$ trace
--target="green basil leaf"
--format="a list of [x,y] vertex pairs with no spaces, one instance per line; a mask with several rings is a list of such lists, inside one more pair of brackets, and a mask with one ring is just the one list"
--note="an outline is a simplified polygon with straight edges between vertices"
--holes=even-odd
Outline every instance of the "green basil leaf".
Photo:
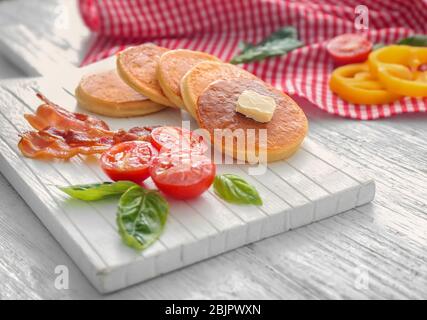
[[238,46],[240,53],[243,53],[248,50],[254,47],[254,45],[252,44],[241,41],[242,42],[239,42]]
[[297,39],[297,30],[293,27],[284,27],[273,33],[268,37],[259,43],[255,45],[242,42],[239,46],[240,50],[240,54],[234,57],[229,63],[238,64],[261,60],[266,58],[285,54],[290,51],[299,47],[303,46],[303,43]]
[[85,201],[94,201],[103,199],[109,197],[114,196],[121,195],[127,191],[131,187],[135,186],[135,183],[128,181],[119,181],[117,182],[107,182],[90,184],[86,184],[67,186],[66,187],[58,186],[59,189],[66,193],[73,198]]
[[296,39],[298,38],[298,34],[296,28],[291,26],[286,26],[274,32],[261,42],[258,44],[263,44],[280,39],[289,38]]
[[134,186],[121,196],[119,203],[116,221],[118,226],[119,232],[123,241],[129,246],[138,250],[142,250],[146,248],[159,238],[164,229],[169,211],[169,207],[167,202],[163,196],[157,191],[144,189],[139,186]]
[[216,176],[213,184],[215,193],[221,198],[228,202],[238,204],[246,204],[261,205],[263,204],[262,200],[259,195],[258,191],[251,185],[239,176],[231,174],[224,174],[222,175],[218,175]]
[[403,39],[398,42],[397,44],[403,45],[416,46],[423,47],[427,46],[427,35],[417,34]]

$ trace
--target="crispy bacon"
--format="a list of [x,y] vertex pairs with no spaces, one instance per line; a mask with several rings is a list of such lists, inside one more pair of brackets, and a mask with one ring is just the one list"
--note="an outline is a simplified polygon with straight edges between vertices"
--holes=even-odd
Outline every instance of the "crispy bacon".
[[132,128],[128,131],[121,129],[116,132],[113,137],[114,141],[114,144],[127,141],[140,140],[148,141],[150,138],[151,131],[158,126],[146,126],[144,127],[134,127]]
[[23,155],[30,158],[51,158],[68,159],[78,154],[82,154],[87,155],[101,153],[109,149],[112,145],[96,145],[86,146],[82,145],[78,146],[72,146],[66,143],[64,139],[51,135],[45,131],[30,131],[21,135],[21,139],[18,144],[18,146]]
[[87,131],[77,131],[72,129],[64,130],[60,130],[56,128],[51,127],[44,130],[38,131],[49,135],[53,137],[58,138],[64,141],[68,145],[73,147],[84,146],[88,146],[113,145],[114,139],[114,133],[110,131],[108,135],[99,135],[91,134]]
[[148,140],[153,127],[137,127],[133,128],[128,131],[121,129],[117,131],[110,131],[108,126],[104,121],[79,113],[72,113],[54,104],[40,94],[38,94],[39,98],[46,102],[38,108],[35,115],[26,114],[25,117],[28,121],[37,131],[30,131],[22,134],[18,146],[24,156],[32,158],[53,158],[68,159],[78,154],[87,155],[101,153],[105,151],[115,144],[126,141],[139,140]]
[[42,130],[50,127],[54,127],[58,129],[72,129],[82,131],[92,130],[109,131],[109,126],[104,121],[81,113],[73,113],[53,103],[40,93],[37,93],[37,97],[45,103],[38,107],[35,114],[25,114],[24,116],[31,126],[37,130]]

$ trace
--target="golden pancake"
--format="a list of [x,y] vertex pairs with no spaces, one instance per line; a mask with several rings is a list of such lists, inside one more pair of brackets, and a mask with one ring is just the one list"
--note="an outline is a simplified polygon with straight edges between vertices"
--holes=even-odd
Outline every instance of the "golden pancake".
[[[298,149],[308,130],[308,124],[305,114],[297,104],[288,96],[279,90],[259,80],[242,79],[218,80],[209,85],[198,98],[197,107],[197,116],[200,127],[207,130],[211,136],[214,145],[225,153],[239,159],[244,159],[250,162],[250,156],[246,147],[246,142],[239,147],[237,140],[242,137],[248,139],[248,131],[255,132],[254,148],[248,150],[255,153],[266,152],[267,161],[275,161],[289,157]],[[236,111],[237,100],[244,90],[252,90],[259,94],[275,98],[276,108],[271,121],[264,123],[258,122]],[[225,129],[229,129],[234,134],[232,146],[226,144],[224,139],[218,139],[218,135]],[[266,147],[259,144],[260,129],[266,129]],[[218,133],[214,134],[214,129],[220,129]]]
[[156,71],[158,62],[162,54],[169,50],[166,48],[160,47],[150,43],[146,43],[138,46],[129,48],[117,54],[117,71],[120,77],[131,87],[151,100],[160,104],[167,106],[176,107],[164,94],[156,77]]
[[141,116],[161,110],[166,107],[150,100],[134,90],[121,80],[114,69],[110,71],[88,75],[82,78],[75,92],[76,98],[80,106],[85,109],[98,114],[114,117],[122,117]]
[[181,49],[177,50],[172,50],[165,53],[161,56],[157,68],[157,78],[164,93],[174,104],[184,109],[184,103],[182,99],[180,85],[181,80],[186,73],[193,67],[199,63],[206,60],[215,61],[219,61],[219,59],[209,54],[202,52]]
[[240,79],[242,78],[247,79],[256,79],[255,75],[252,74],[241,68],[231,64],[211,61],[204,61],[196,65],[185,74],[181,81],[181,92],[185,107],[190,114],[196,119],[196,110],[198,97],[209,84],[217,80]]

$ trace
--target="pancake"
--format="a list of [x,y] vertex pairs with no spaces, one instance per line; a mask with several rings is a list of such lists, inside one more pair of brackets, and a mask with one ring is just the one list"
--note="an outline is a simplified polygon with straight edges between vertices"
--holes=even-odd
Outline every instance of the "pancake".
[[175,107],[175,106],[164,94],[156,77],[156,71],[158,62],[162,54],[169,50],[166,48],[160,47],[151,43],[147,43],[134,47],[132,47],[118,53],[116,65],[119,76],[131,87],[135,90],[153,101],[166,106]]
[[[305,114],[297,104],[288,96],[279,90],[259,80],[241,79],[219,80],[209,85],[198,98],[197,107],[197,116],[200,127],[207,130],[211,136],[213,144],[227,154],[236,158],[252,162],[245,145],[239,147],[236,142],[239,136],[246,136],[249,129],[255,129],[255,154],[266,151],[268,161],[275,161],[289,157],[298,149],[308,130],[308,124]],[[236,112],[236,106],[239,95],[246,90],[251,90],[263,95],[273,97],[276,104],[276,109],[270,122],[261,123]],[[235,135],[232,146],[227,146],[224,140],[214,138],[214,129],[230,129]],[[267,136],[266,147],[260,146],[258,142],[259,129],[266,129]],[[250,147],[249,151],[254,150]]]
[[157,78],[164,93],[168,98],[168,99],[181,108],[185,109],[181,94],[180,83],[185,74],[193,67],[199,63],[207,60],[214,61],[219,61],[219,59],[207,53],[182,49],[177,50],[172,50],[165,53],[160,58],[157,68]]
[[240,79],[255,79],[256,76],[243,69],[232,64],[209,61],[204,61],[196,65],[185,74],[181,81],[181,92],[185,107],[190,114],[196,119],[196,115],[197,99],[206,87],[211,83],[217,80]]
[[150,100],[146,97],[137,92],[124,83],[114,70],[105,72],[88,75],[83,77],[75,91],[76,98],[80,106],[87,110],[95,113],[112,117],[122,117],[141,116],[161,110],[166,107]]

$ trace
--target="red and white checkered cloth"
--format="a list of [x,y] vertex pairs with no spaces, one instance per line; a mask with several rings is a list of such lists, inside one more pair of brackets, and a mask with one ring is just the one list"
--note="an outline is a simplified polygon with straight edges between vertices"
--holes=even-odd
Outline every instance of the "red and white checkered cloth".
[[351,104],[342,100],[331,92],[328,87],[328,77],[334,68],[325,48],[327,40],[344,33],[356,32],[354,25],[356,5],[365,4],[369,10],[369,28],[367,35],[375,43],[393,43],[402,38],[415,33],[427,34],[427,0],[318,0],[303,0],[299,1],[283,0],[79,0],[81,13],[85,23],[97,34],[82,64],[85,65],[112,55],[128,46],[149,41],[171,49],[184,48],[209,52],[226,61],[230,60],[238,51],[237,44],[241,41],[256,43],[280,27],[290,25],[298,29],[299,37],[306,45],[284,56],[247,64],[244,68],[289,93],[304,97],[320,108],[332,114],[357,119],[375,119],[407,112],[425,112],[427,108],[427,99],[406,98],[390,104],[368,106]]

